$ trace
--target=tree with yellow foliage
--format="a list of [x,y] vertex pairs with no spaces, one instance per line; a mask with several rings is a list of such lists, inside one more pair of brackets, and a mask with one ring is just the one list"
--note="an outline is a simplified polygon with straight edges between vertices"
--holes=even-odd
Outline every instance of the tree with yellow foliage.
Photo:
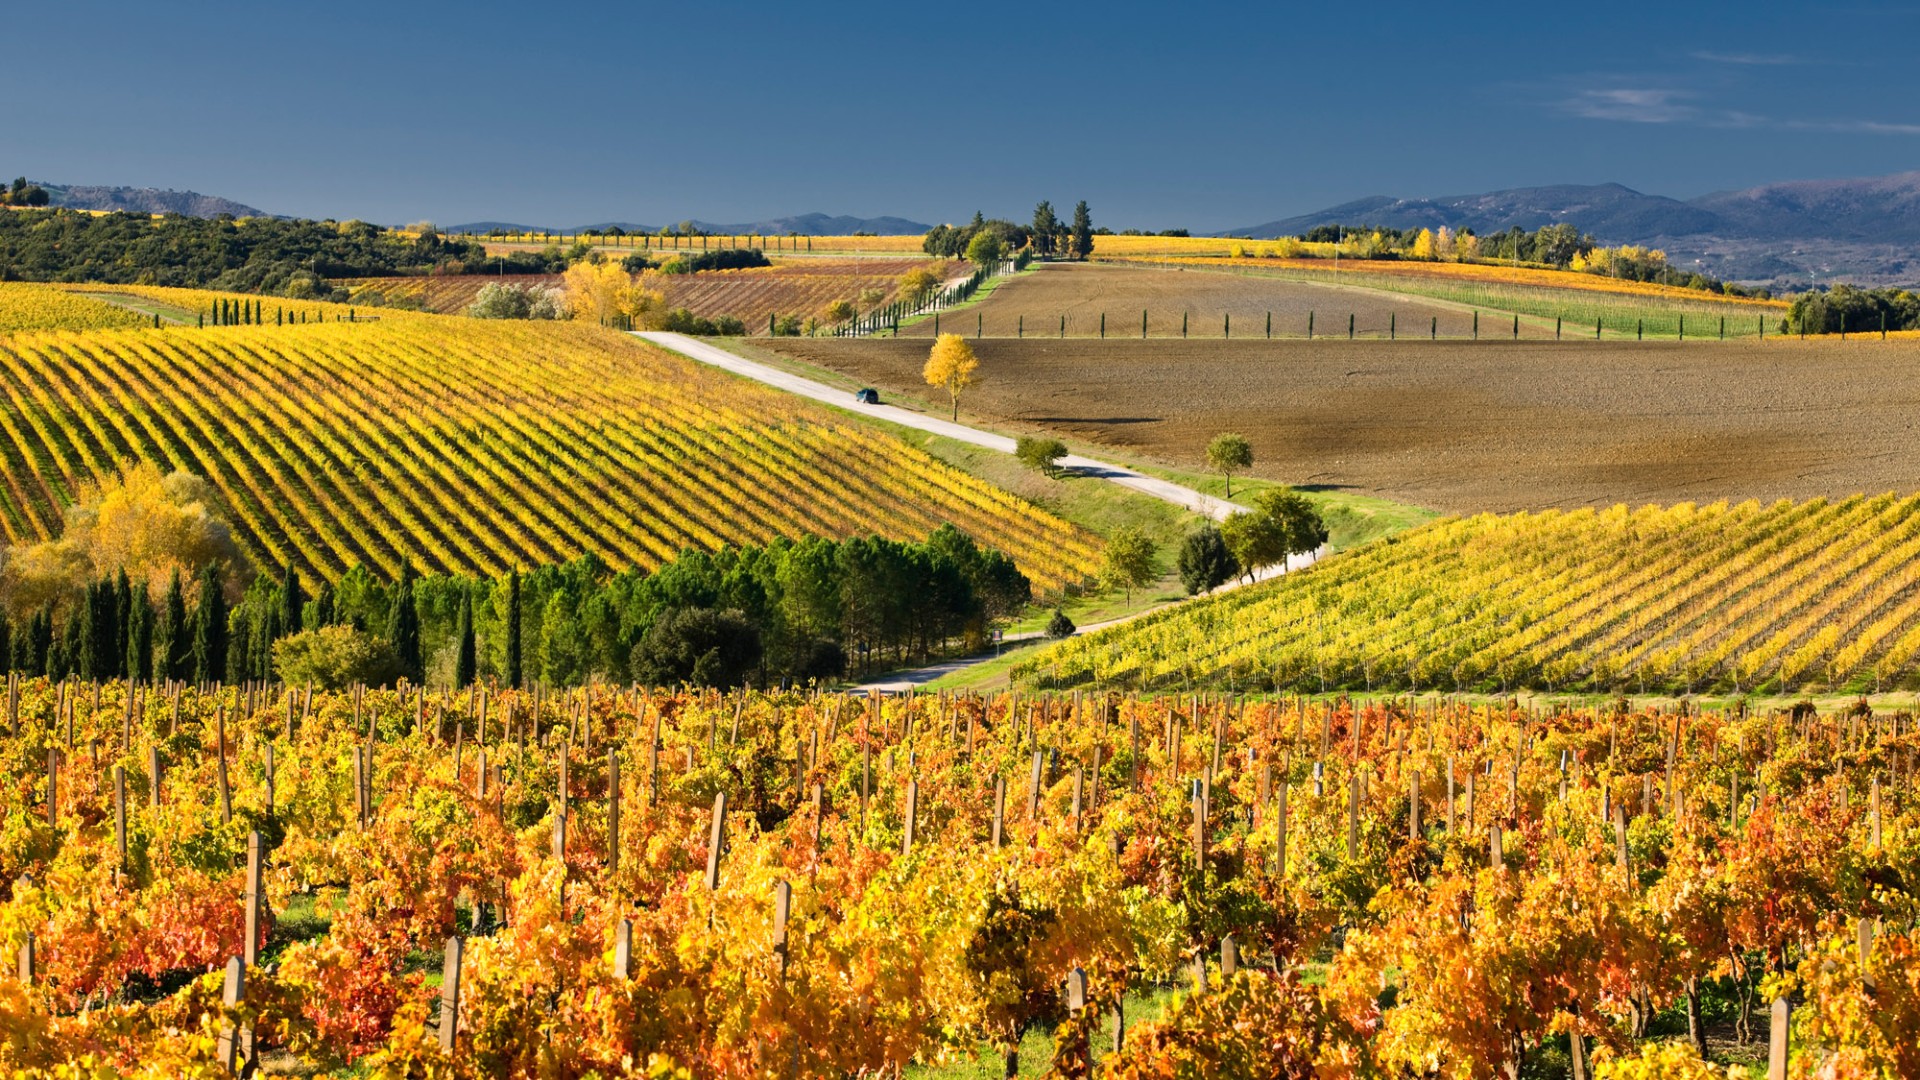
[[1411,248],[1410,257],[1419,260],[1432,260],[1435,256],[1435,246],[1434,235],[1430,230],[1423,228],[1416,234]]
[[609,324],[623,318],[629,320],[635,329],[653,328],[666,312],[664,294],[647,286],[645,281],[636,282],[621,265],[611,261],[580,260],[568,268],[563,279],[569,310],[576,319],[592,319],[603,324]]
[[957,405],[961,393],[979,382],[977,357],[965,339],[957,334],[941,334],[935,342],[923,371],[923,377],[928,385],[947,389],[952,405],[952,418],[957,422]]
[[180,470],[164,476],[155,464],[144,462],[125,467],[117,476],[81,488],[79,501],[67,510],[64,530],[58,538],[6,551],[6,567],[0,577],[7,605],[15,611],[31,611],[78,592],[86,583],[124,571],[132,581],[153,593],[163,590],[174,573],[190,580],[211,563],[236,568],[241,558],[230,532],[215,510],[213,490],[203,479]]

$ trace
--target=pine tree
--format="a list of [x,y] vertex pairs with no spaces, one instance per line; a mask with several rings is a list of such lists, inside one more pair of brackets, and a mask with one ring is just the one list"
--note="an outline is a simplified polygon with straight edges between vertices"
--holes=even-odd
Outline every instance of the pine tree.
[[156,675],[162,679],[185,679],[189,674],[191,639],[181,577],[177,567],[172,574],[162,603],[155,635]]
[[1088,204],[1083,199],[1075,206],[1071,235],[1072,257],[1083,261],[1089,257],[1093,249],[1093,234]]
[[416,684],[423,680],[423,661],[419,619],[415,598],[415,576],[410,561],[403,565],[389,612],[387,636],[392,647],[400,675]]
[[457,688],[469,687],[477,678],[477,651],[473,621],[473,610],[471,592],[463,595],[458,615],[457,638],[454,679]]
[[125,674],[128,679],[139,682],[151,682],[153,677],[153,651],[154,611],[146,591],[144,587],[132,591],[129,612],[128,650],[124,666]]
[[193,679],[198,682],[224,682],[228,657],[229,614],[223,586],[217,566],[211,564],[201,573],[194,619],[192,646]]
[[508,686],[518,689],[522,682],[522,610],[521,579],[516,567],[510,573],[508,584],[508,608],[507,613],[505,679]]

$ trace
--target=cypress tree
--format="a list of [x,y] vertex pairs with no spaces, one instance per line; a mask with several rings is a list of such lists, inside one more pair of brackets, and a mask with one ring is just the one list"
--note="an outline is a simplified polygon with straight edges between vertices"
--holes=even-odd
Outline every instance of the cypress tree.
[[66,662],[70,669],[75,669],[82,680],[89,680],[99,677],[96,664],[101,626],[100,611],[101,604],[99,583],[90,582],[85,586],[80,604],[69,620],[67,637],[69,645]]
[[229,616],[227,603],[217,566],[210,563],[200,575],[197,602],[194,616],[192,646],[192,675],[196,682],[221,682],[225,680],[228,655]]
[[470,686],[477,678],[477,652],[473,620],[472,593],[465,593],[458,613],[457,640],[454,678],[456,687],[463,688]]
[[251,652],[249,674],[254,678],[264,681],[271,680],[274,674],[273,645],[284,633],[281,622],[282,612],[278,606],[271,605],[258,615]]
[[313,618],[313,628],[317,629],[334,624],[336,616],[335,594],[331,585],[323,581],[318,588],[312,602]]
[[181,576],[177,567],[173,572],[158,615],[155,646],[156,656],[155,667],[157,675],[163,679],[185,679],[189,673],[190,647],[191,643]]
[[301,627],[303,610],[306,599],[296,567],[290,562],[286,567],[278,597],[279,611],[276,637],[298,632]]
[[54,648],[53,614],[51,605],[43,607],[33,619],[30,631],[28,672],[34,674],[49,674],[51,667],[51,658]]
[[518,689],[522,681],[522,612],[521,579],[516,567],[510,573],[508,584],[508,601],[506,639],[506,666],[505,677],[507,686]]
[[45,674],[52,679],[63,679],[74,673],[75,659],[83,650],[82,633],[88,621],[83,610],[67,621],[65,632],[49,649]]
[[423,680],[423,661],[419,620],[414,594],[415,576],[410,562],[405,562],[389,612],[387,636],[393,648],[400,675],[417,684]]
[[115,634],[112,660],[115,676],[130,677],[134,671],[124,663],[129,653],[133,616],[133,591],[129,577],[123,567],[117,576],[114,588]]
[[154,612],[145,587],[132,591],[129,612],[128,648],[124,666],[125,675],[130,681],[151,682],[153,677],[153,646]]
[[225,668],[225,676],[238,682],[252,678],[254,670],[253,657],[254,636],[257,632],[257,622],[252,612],[244,603],[229,610],[229,627]]

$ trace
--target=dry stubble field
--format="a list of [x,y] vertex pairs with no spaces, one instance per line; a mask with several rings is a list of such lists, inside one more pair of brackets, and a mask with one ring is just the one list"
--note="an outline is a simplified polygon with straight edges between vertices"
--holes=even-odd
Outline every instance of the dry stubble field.
[[[1140,337],[1142,312],[1147,314],[1149,338],[1180,338],[1184,314],[1190,338],[1222,338],[1230,314],[1233,338],[1264,338],[1269,313],[1274,337],[1305,338],[1311,312],[1315,337],[1345,338],[1351,314],[1356,336],[1426,338],[1437,329],[1439,337],[1469,337],[1473,331],[1473,312],[1467,308],[1363,288],[1286,281],[1199,270],[1188,271],[1109,264],[1041,264],[1033,271],[1001,282],[985,301],[942,315],[940,329],[1000,337],[1059,337],[1064,315],[1066,337],[1098,337],[1103,312],[1108,340]],[[1482,337],[1512,334],[1511,315],[1483,313],[1481,324]],[[931,337],[934,320],[924,319],[902,329],[904,337]],[[1552,337],[1552,327],[1522,322],[1521,337]]]
[[[962,400],[965,410],[1007,427],[1046,430],[1189,468],[1199,466],[1207,439],[1217,431],[1240,430],[1254,442],[1260,475],[1292,483],[1343,487],[1452,512],[1634,503],[1819,497],[1920,488],[1920,347],[1905,342],[1566,343],[996,340],[975,341],[985,380]],[[842,372],[896,396],[926,396],[920,377],[927,341],[779,339],[766,344],[802,360]]]

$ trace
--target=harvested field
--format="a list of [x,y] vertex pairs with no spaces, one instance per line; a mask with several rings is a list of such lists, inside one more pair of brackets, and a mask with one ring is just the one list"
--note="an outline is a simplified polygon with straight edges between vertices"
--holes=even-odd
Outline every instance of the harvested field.
[[[1351,315],[1356,337],[1470,337],[1474,331],[1473,311],[1462,305],[1385,294],[1377,290],[1252,277],[1208,271],[1093,263],[1089,264],[1049,264],[1002,282],[981,302],[942,314],[940,330],[998,337],[1058,338],[1063,332],[1067,338],[1099,337],[1104,314],[1106,340],[1141,338],[1144,311],[1148,338],[1180,338],[1184,322],[1188,338],[1220,339],[1230,330],[1233,338],[1264,339],[1270,314],[1273,337],[1306,338],[1310,313],[1315,337],[1346,338]],[[1481,337],[1512,336],[1510,316],[1482,314]],[[1522,337],[1552,338],[1552,324],[1523,319]],[[902,329],[903,336],[930,337],[934,332],[934,319],[924,319]]]
[[[1257,474],[1286,482],[1350,488],[1451,512],[1656,502],[1829,497],[1920,488],[1920,446],[1913,419],[1920,408],[1920,348],[1908,342],[1548,343],[1221,341],[987,341],[976,342],[985,381],[963,398],[963,409],[1009,427],[1043,429],[1188,468],[1200,468],[1205,442],[1218,431],[1241,430],[1256,446]],[[898,396],[926,395],[920,375],[926,340],[780,340],[770,345]]]

